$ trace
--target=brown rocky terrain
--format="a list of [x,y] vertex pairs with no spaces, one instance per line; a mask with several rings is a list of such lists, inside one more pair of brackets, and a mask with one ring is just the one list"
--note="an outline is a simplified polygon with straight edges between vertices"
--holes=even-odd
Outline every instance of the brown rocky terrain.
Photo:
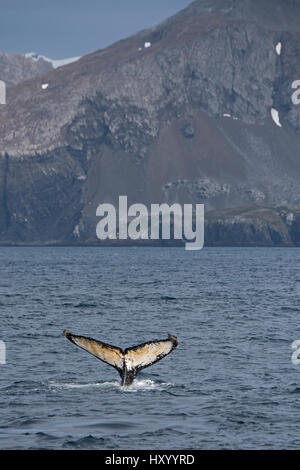
[[[96,207],[103,202],[117,203],[119,194],[128,194],[129,203],[140,202],[147,204],[157,202],[204,203],[207,216],[207,243],[212,244],[278,244],[274,231],[280,233],[281,245],[299,244],[297,216],[289,223],[278,212],[278,206],[294,213],[300,205],[300,107],[292,103],[292,83],[300,78],[300,4],[293,0],[197,0],[184,10],[157,26],[90,54],[73,63],[10,87],[7,92],[7,105],[0,107],[0,243],[92,243],[96,241]],[[278,111],[278,122],[271,117],[271,109]],[[249,206],[262,209],[251,209],[251,217],[244,212]]]

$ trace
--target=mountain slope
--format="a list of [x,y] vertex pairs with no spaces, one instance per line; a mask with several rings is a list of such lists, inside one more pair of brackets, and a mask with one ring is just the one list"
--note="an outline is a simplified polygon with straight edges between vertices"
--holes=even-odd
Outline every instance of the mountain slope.
[[299,49],[300,39],[300,4],[292,0],[221,0],[198,0],[162,24],[88,55],[75,62],[9,89],[6,106],[1,108],[0,121],[1,157],[0,162],[0,240],[22,242],[95,241],[96,209],[101,202],[117,202],[119,194],[127,194],[130,202],[205,203],[206,210],[222,209],[255,204],[266,206],[277,205],[300,206],[299,178],[300,174],[300,107],[292,103],[292,83],[300,77]]
[[24,56],[20,54],[15,54],[9,55],[5,53],[0,51],[0,80],[6,82],[6,85],[9,86],[17,84],[21,82],[32,78],[38,76],[45,74],[53,68],[51,64],[39,57],[39,60],[35,61],[30,58]]

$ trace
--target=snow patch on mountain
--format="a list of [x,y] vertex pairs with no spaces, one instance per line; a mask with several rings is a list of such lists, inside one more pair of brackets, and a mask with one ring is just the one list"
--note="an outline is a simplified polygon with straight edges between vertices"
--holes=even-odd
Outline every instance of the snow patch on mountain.
[[277,126],[282,127],[281,123],[280,122],[279,115],[278,111],[274,108],[272,108],[271,111],[271,115],[273,120]]
[[282,44],[283,43],[279,42],[278,43],[276,46],[276,53],[279,55],[281,55]]
[[42,59],[46,61],[51,63],[53,66],[53,68],[57,68],[71,63],[76,61],[80,59],[80,57],[81,56],[64,59],[60,59],[54,60],[56,59],[51,59],[43,55],[41,55],[35,52],[30,52],[25,54],[25,58],[30,58],[35,61],[37,61],[40,59]]

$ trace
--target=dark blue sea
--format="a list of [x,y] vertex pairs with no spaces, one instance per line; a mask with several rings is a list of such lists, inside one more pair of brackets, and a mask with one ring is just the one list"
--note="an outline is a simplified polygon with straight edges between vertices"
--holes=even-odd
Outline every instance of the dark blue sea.
[[[0,365],[0,449],[293,449],[300,448],[300,367],[291,362],[293,340],[300,339],[300,249],[286,248],[209,248],[189,253],[181,248],[1,247],[0,310],[1,314],[0,339],[6,343],[6,364]],[[63,334],[65,328],[76,334],[89,336],[123,348],[154,339],[165,339],[169,333],[179,336],[179,347],[163,360],[141,372],[134,384],[128,387],[120,387],[118,374],[115,370],[67,341]]]

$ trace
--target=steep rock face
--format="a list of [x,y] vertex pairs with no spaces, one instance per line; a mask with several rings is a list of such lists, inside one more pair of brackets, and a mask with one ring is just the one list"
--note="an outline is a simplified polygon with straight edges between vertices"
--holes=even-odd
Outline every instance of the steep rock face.
[[[8,89],[7,104],[0,111],[0,129],[1,149],[0,172],[1,189],[0,194],[0,241],[31,242],[83,242],[95,240],[96,210],[98,204],[105,202],[117,203],[119,194],[128,195],[129,202],[204,203],[207,211],[258,204],[262,206],[275,205],[296,206],[300,204],[299,180],[300,176],[300,107],[292,103],[292,83],[300,78],[299,46],[300,42],[300,8],[297,2],[290,0],[263,0],[255,2],[248,0],[197,0],[181,12],[156,27],[84,57],[74,63],[48,73],[46,77],[33,79]],[[272,108],[278,111],[280,126],[271,117]]]
[[296,231],[299,225],[300,218],[299,209],[292,211],[286,208],[276,207],[272,208],[260,207],[254,207],[231,209],[220,211],[213,211],[207,214],[205,230],[205,244],[209,246],[300,246],[300,238]]
[[34,77],[45,74],[53,69],[52,65],[48,62],[42,59],[35,61],[20,54],[15,54],[9,55],[5,53],[0,51],[0,80],[4,81],[8,87],[9,86],[17,84]]

